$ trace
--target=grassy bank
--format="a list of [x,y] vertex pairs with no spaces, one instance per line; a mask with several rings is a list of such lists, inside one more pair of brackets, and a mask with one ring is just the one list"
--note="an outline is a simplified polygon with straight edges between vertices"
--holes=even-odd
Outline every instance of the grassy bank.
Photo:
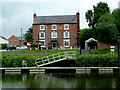
[[[82,67],[117,67],[118,65],[118,59],[117,50],[115,51],[115,55],[111,55],[110,52],[110,50],[108,49],[101,49],[97,50],[91,50],[91,54],[89,55],[81,55],[79,54],[79,50],[48,50],[47,53],[48,55],[55,54],[60,52],[71,51],[77,51],[78,55],[77,53],[77,60],[75,61],[75,65],[71,65],[73,66]],[[35,64],[35,60],[42,57],[46,56],[46,50],[30,50],[32,51],[27,50],[25,51],[6,51],[2,52],[2,66],[5,67],[21,67],[22,65],[22,60],[26,60],[27,62],[27,66],[29,67],[36,66]],[[28,54],[37,54],[35,55],[26,55]]]
[[[42,57],[46,56],[46,50],[28,50],[24,51],[6,51],[2,52],[2,66],[5,67],[21,67],[22,65],[22,60],[26,60],[27,61],[27,65],[28,67],[37,66],[35,64],[35,60]],[[77,51],[79,54],[79,50],[48,50],[47,53],[47,55],[55,54],[60,52],[73,51]],[[29,54],[34,54],[32,55],[31,55]],[[35,54],[37,55],[33,55]]]

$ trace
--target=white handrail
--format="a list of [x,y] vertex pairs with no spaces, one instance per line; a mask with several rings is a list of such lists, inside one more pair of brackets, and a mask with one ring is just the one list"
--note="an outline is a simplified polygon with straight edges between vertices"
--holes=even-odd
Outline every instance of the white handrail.
[[[74,57],[75,59],[75,55],[77,54],[73,53],[77,51],[68,51],[66,52],[62,52],[55,54],[53,54],[48,56],[42,57],[44,58],[39,58],[35,60],[35,64],[39,67],[40,66],[45,65],[59,61],[71,58],[73,58]],[[71,53],[73,54],[68,54]],[[46,62],[47,60],[47,64]],[[69,57],[70,58],[68,58],[68,57]],[[57,58],[58,58],[58,59],[57,60]]]

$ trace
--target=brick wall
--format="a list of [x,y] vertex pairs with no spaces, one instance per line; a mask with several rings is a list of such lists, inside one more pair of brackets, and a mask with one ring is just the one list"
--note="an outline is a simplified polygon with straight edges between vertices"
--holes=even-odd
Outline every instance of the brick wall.
[[97,46],[98,44],[98,49],[106,48],[110,48],[110,46],[115,46],[115,50],[116,49],[118,48],[117,44],[109,44],[98,41],[98,42]]
[[[20,43],[19,39],[13,35],[8,39],[9,43],[10,44],[15,45],[19,45]],[[15,44],[15,39],[17,42]],[[11,41],[13,42],[10,42]]]
[[[64,24],[56,24],[57,26],[57,30],[52,30],[52,24],[49,24],[49,25],[45,25],[45,27],[47,26],[47,45],[49,45],[50,41],[53,40],[57,40],[59,45],[63,46],[63,40],[66,39],[70,39],[70,46],[75,47],[77,46],[77,40],[78,36],[77,33],[78,29],[77,28],[77,24],[69,24],[69,30],[64,30]],[[33,34],[34,44],[37,40],[38,42],[38,33],[41,32],[40,29],[40,25],[33,25]],[[70,32],[70,38],[64,38],[64,36],[63,32],[65,32],[66,31]],[[53,31],[57,32],[57,38],[53,39],[52,37],[51,39],[51,32],[53,32]],[[44,31],[43,29],[43,32],[45,32],[45,36],[46,36],[46,27]],[[40,39],[42,40],[46,40],[46,38],[44,39]],[[76,41],[76,45],[75,43]]]

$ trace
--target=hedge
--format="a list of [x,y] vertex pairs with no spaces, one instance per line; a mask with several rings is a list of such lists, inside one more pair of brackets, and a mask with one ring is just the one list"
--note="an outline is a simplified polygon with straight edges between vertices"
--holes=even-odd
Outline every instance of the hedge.
[[104,54],[106,55],[99,54],[97,55],[84,55],[78,56],[77,60],[75,62],[75,66],[80,67],[118,67],[119,63],[118,60],[118,56],[116,55]]
[[37,66],[35,64],[35,60],[38,58],[40,58],[40,56],[3,56],[2,59],[2,67],[21,67],[22,65],[22,61],[25,60],[27,61],[27,65],[28,67]]

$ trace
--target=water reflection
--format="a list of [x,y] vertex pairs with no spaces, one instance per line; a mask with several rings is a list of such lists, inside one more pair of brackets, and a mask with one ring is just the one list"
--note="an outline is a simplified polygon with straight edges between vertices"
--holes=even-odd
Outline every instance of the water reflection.
[[2,83],[3,81],[2,86],[4,88],[109,88],[107,87],[112,88],[118,88],[119,86],[118,82],[119,78],[119,74],[117,73],[109,74],[111,73],[107,74],[101,74],[94,73],[90,74],[3,74],[2,77]]

